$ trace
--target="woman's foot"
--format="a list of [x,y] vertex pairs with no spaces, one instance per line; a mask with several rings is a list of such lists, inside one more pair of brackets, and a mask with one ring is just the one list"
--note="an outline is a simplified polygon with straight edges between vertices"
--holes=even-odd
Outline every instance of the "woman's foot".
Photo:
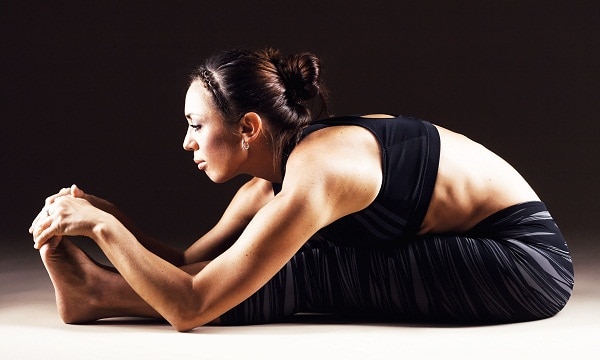
[[64,323],[83,323],[109,317],[126,316],[153,316],[157,315],[149,306],[138,297],[120,275],[102,267],[96,263],[79,248],[67,239],[55,239],[50,241],[40,249],[41,258],[47,270],[54,287],[58,311]]
[[54,287],[57,306],[60,316],[65,323],[76,323],[87,322],[99,319],[95,305],[100,299],[100,291],[95,284],[100,276],[99,272],[108,271],[98,267],[83,251],[66,239],[53,239],[40,249],[40,254]]

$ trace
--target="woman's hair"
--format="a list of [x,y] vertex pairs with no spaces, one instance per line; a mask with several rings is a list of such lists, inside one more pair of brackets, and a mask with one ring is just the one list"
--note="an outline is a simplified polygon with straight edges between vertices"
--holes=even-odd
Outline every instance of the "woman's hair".
[[[328,95],[321,78],[321,63],[315,55],[308,53],[284,56],[274,49],[256,51],[236,50],[218,53],[208,59],[191,74],[191,82],[200,81],[212,94],[214,102],[229,124],[235,124],[246,112],[255,112],[268,119],[270,132],[269,134],[274,154],[274,165],[280,164],[284,151],[298,142],[302,129],[322,114],[329,115],[328,106]],[[312,113],[313,109],[319,109],[315,117]],[[313,100],[318,100],[317,107]]]

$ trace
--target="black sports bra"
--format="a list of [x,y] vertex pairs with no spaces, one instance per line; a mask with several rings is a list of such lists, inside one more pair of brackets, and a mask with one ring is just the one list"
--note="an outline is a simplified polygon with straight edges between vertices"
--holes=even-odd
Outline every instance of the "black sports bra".
[[[431,123],[413,118],[399,116],[391,118],[365,118],[358,116],[343,116],[315,122],[304,129],[301,139],[313,132],[330,126],[349,125],[360,126],[372,132],[379,143],[381,149],[383,180],[378,196],[367,208],[339,219],[317,232],[325,239],[335,243],[364,246],[387,246],[416,234],[419,230],[428,208],[434,188],[438,168],[440,151],[440,140],[438,131]],[[283,155],[283,172],[285,175],[285,165],[291,151]],[[273,188],[276,195],[281,189],[281,184],[274,184]]]

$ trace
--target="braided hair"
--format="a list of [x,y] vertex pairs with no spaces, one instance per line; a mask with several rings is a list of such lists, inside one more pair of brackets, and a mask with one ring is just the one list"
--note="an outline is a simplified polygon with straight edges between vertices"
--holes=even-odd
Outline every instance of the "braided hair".
[[[269,123],[269,134],[274,156],[274,167],[281,163],[284,152],[298,142],[302,129],[311,123],[320,115],[329,115],[328,100],[328,93],[322,81],[320,60],[313,54],[306,53],[284,56],[277,50],[267,49],[258,51],[236,50],[217,53],[208,59],[191,74],[191,82],[200,81],[211,93],[215,104],[228,123],[234,125],[246,112],[255,112],[266,118]],[[317,113],[313,115],[315,109],[314,100],[318,100]]]

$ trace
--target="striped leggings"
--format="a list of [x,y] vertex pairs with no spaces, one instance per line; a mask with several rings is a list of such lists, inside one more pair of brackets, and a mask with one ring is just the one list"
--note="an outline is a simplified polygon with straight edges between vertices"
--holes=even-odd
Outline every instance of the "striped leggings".
[[530,202],[509,207],[487,218],[466,234],[454,235],[427,235],[404,241],[395,247],[383,249],[348,247],[321,240],[311,240],[263,287],[249,298],[222,316],[221,323],[225,325],[253,324],[284,321],[291,315],[302,312],[370,315],[378,319],[398,321],[415,321],[457,323],[501,323],[534,320],[553,316],[565,306],[572,292],[574,281],[573,267],[566,243],[559,230],[543,203]]

